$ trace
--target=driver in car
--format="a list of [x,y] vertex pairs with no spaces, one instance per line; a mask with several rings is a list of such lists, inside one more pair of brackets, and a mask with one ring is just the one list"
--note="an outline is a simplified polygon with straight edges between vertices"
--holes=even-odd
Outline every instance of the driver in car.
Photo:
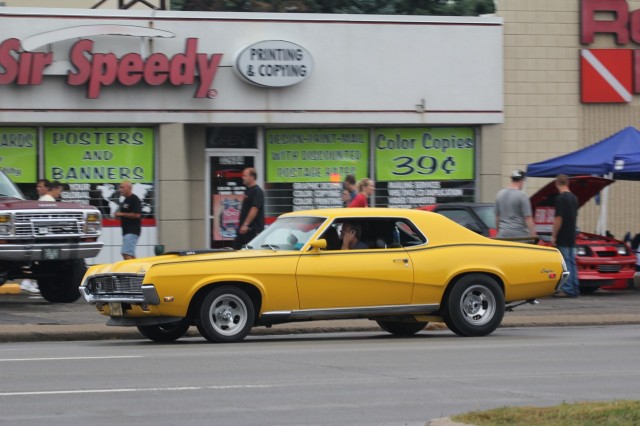
[[356,222],[345,222],[342,226],[341,232],[342,242],[341,250],[360,249],[365,249],[369,248],[367,244],[360,240],[362,231],[360,224]]

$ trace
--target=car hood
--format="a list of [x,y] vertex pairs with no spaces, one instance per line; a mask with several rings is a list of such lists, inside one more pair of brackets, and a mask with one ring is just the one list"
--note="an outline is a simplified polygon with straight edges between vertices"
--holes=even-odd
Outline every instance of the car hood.
[[94,265],[87,271],[87,275],[111,273],[144,274],[154,266],[165,264],[208,261],[219,261],[245,259],[278,255],[290,255],[298,253],[294,251],[252,250],[237,250],[214,249],[212,250],[187,250],[176,252],[172,252],[158,256],[125,260],[110,264],[106,264]]
[[[575,194],[578,199],[579,207],[581,207],[608,185],[612,184],[615,180],[594,176],[578,176],[570,178],[570,191]],[[555,197],[559,194],[555,185],[555,181],[551,181],[529,198],[534,212],[537,207],[554,207]]]

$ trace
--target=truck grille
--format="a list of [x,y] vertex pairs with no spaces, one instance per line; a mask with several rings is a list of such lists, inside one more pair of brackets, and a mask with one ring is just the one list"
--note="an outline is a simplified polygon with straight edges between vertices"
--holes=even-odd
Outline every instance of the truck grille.
[[15,214],[15,235],[18,237],[30,237],[41,238],[67,236],[78,236],[82,234],[84,223],[84,216],[82,212],[60,212],[56,211],[48,212],[45,211],[41,212],[19,212]]
[[92,277],[89,279],[86,285],[86,289],[87,293],[96,295],[101,294],[142,294],[142,288],[141,288],[144,277],[143,275],[135,275],[115,274],[113,275],[100,275]]
[[597,268],[598,272],[605,273],[616,273],[620,271],[621,267],[621,265],[598,265]]

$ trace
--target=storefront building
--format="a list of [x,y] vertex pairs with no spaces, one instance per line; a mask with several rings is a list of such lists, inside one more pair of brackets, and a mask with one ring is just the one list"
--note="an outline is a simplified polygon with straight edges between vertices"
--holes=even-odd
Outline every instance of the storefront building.
[[99,205],[105,215],[105,249],[96,262],[119,260],[120,230],[112,216],[117,208],[117,184],[130,179],[144,206],[144,228],[138,256],[152,254],[157,243],[169,250],[226,246],[234,237],[238,211],[244,190],[240,176],[243,167],[256,167],[260,186],[265,189],[267,217],[273,218],[284,211],[340,206],[341,183],[347,173],[376,180],[374,205],[412,207],[439,202],[491,200],[502,183],[500,158],[503,111],[503,19],[496,17],[450,17],[200,13],[144,11],[13,8],[0,8],[0,166],[29,193],[39,176],[69,185],[64,199]]

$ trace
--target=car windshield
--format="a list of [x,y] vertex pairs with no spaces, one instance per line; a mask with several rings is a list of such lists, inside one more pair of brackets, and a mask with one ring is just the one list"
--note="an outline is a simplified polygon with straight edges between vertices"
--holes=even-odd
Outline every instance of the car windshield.
[[476,206],[475,211],[485,225],[489,228],[496,228],[495,210],[494,206],[490,206]]
[[0,198],[9,198],[26,199],[22,193],[19,189],[4,173],[0,172]]
[[276,251],[284,250],[293,251],[299,251],[321,225],[325,222],[326,218],[318,217],[285,217],[278,219],[271,225],[247,244],[244,248],[255,250],[261,250],[268,249]]

